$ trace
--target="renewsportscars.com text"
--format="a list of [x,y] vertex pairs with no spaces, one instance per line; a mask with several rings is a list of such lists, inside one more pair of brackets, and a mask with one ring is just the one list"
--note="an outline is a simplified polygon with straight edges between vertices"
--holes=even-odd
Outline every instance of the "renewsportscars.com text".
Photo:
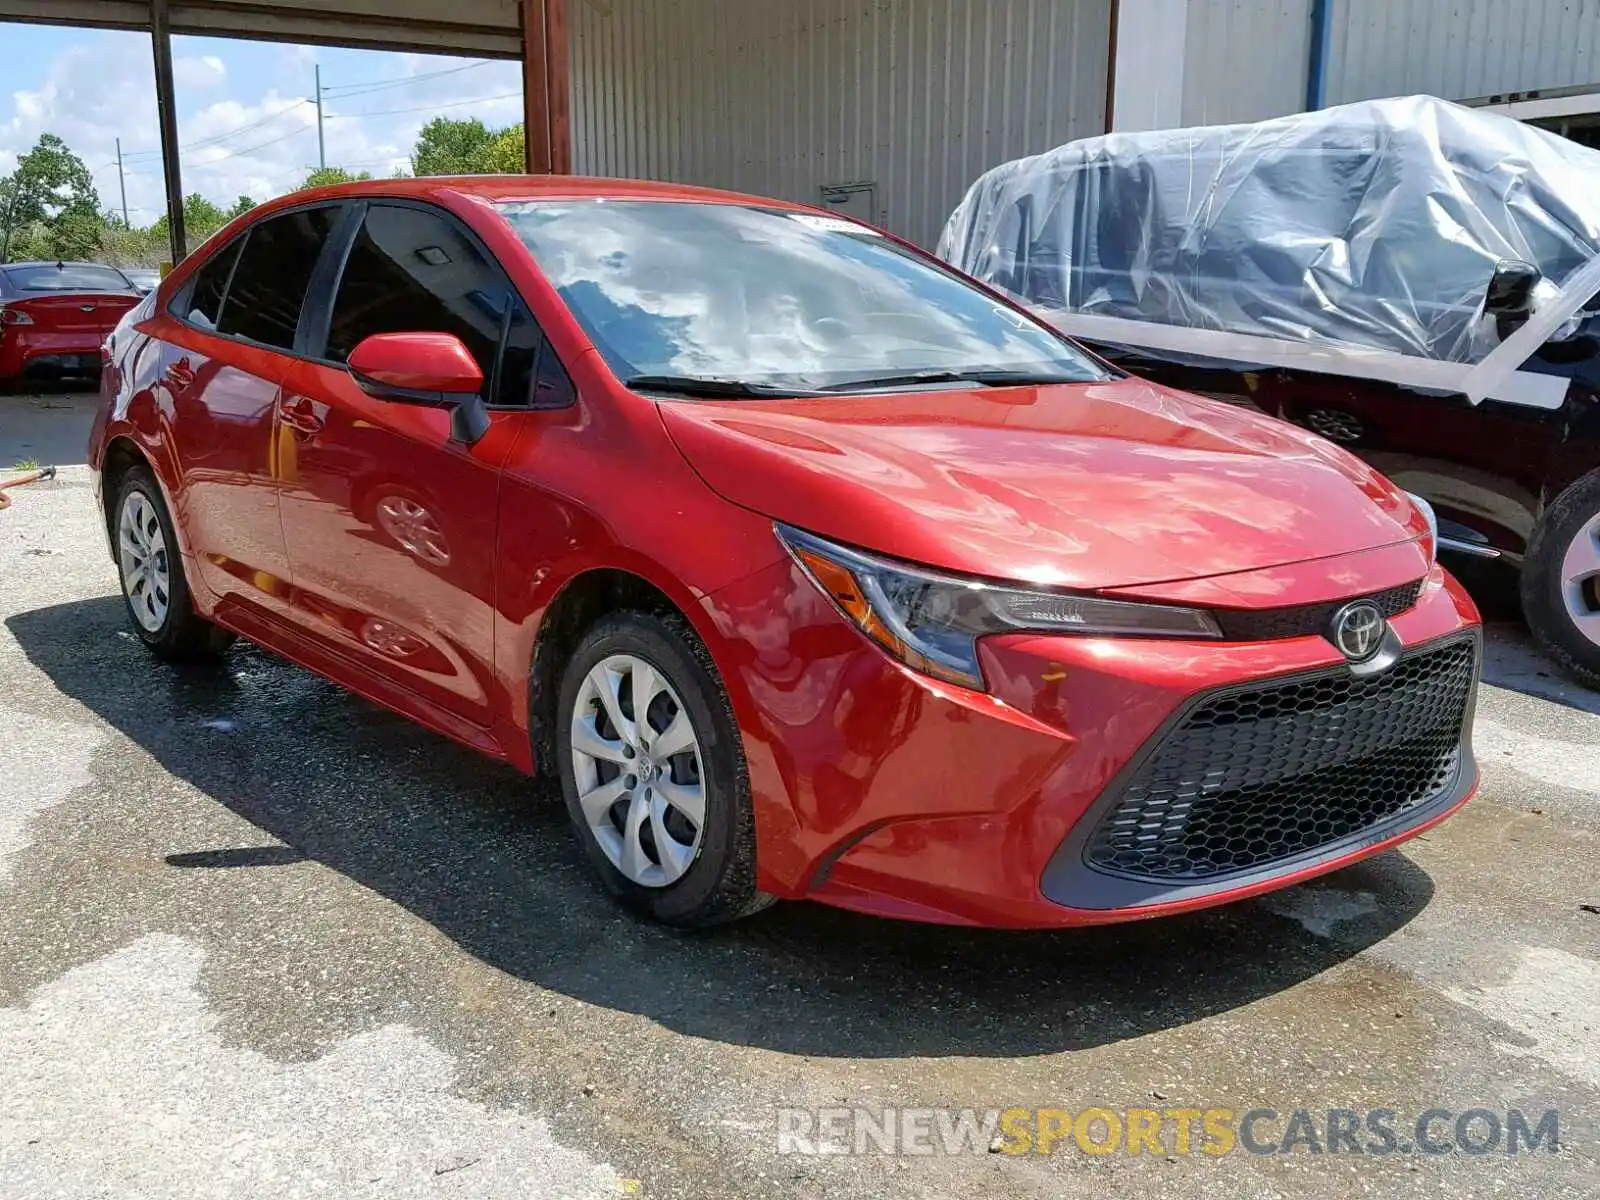
[[1118,1154],[1191,1155],[1253,1154],[1406,1155],[1559,1153],[1559,1114],[1555,1109],[1526,1115],[1520,1110],[1430,1108],[1410,1116],[1388,1108],[1271,1109],[1193,1108],[1110,1108],[1095,1106],[1074,1111],[1060,1108],[785,1108],[777,1110],[777,1150],[779,1154],[834,1155],[894,1154],[919,1155],[1083,1153],[1098,1156]]

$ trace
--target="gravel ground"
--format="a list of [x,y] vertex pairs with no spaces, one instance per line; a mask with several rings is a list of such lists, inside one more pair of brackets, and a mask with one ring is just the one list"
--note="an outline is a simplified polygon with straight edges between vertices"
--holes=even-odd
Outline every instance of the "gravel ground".
[[[252,647],[233,650],[223,670],[178,670],[154,663],[128,631],[82,465],[66,465],[59,480],[17,490],[0,532],[0,1197],[684,1197],[918,1197],[1498,1195],[1600,1196],[1600,872],[1600,697],[1552,679],[1514,623],[1494,624],[1477,730],[1485,787],[1462,814],[1404,850],[1260,901],[1137,926],[1054,934],[995,934],[905,926],[789,903],[714,936],[675,936],[619,914],[590,880],[558,809],[533,784]],[[777,1154],[778,1107],[1013,1107],[1394,1109],[1407,1121],[1426,1108],[1560,1111],[1561,1153],[1087,1155],[1066,1140],[1053,1154]],[[0,396],[0,466],[24,457],[80,464],[86,400]]]

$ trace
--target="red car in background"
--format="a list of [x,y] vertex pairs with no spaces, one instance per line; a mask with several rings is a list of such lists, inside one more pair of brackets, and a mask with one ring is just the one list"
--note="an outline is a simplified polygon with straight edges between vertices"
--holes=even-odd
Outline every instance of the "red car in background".
[[1481,650],[1473,604],[1437,563],[1430,511],[1348,453],[1288,424],[1122,376],[998,295],[880,231],[802,206],[729,193],[617,180],[485,178],[374,182],[296,194],[242,216],[148,296],[114,333],[89,457],[134,630],[162,658],[212,657],[239,633],[485,754],[559,778],[577,836],[606,887],[630,906],[677,926],[712,925],[786,896],[928,921],[1044,928],[1152,916],[1248,896],[1339,867],[1417,834],[1463,804],[1478,782],[1469,733]]
[[101,348],[107,336],[140,298],[140,292],[117,268],[91,263],[0,263],[0,386],[27,378],[56,379],[68,376],[98,377],[101,367]]

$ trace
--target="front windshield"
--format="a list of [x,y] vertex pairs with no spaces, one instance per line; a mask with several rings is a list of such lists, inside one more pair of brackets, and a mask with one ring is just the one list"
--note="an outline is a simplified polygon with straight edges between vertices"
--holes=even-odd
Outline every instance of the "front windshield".
[[503,204],[501,209],[618,378],[715,379],[775,388],[818,389],[922,375],[941,376],[981,373],[1047,380],[1089,381],[1106,378],[1101,368],[1059,336],[987,296],[955,275],[867,228],[819,214],[720,203],[590,200]]

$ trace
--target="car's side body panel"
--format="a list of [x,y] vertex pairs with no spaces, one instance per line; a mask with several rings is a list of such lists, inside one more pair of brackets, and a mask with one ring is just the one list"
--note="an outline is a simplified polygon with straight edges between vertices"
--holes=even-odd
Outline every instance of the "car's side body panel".
[[162,438],[171,440],[169,459],[177,473],[178,512],[195,555],[199,582],[215,597],[257,606],[279,614],[287,613],[290,572],[279,511],[277,395],[286,364],[277,354],[198,330],[162,312],[143,327],[154,340],[151,401],[161,416]]
[[496,413],[485,439],[470,447],[451,441],[449,415],[440,409],[388,403],[368,397],[340,367],[299,361],[290,365],[280,400],[277,475],[281,489],[283,529],[293,576],[293,615],[315,637],[326,638],[365,667],[484,728],[497,716],[492,695],[496,565],[495,540],[501,468],[527,413]]

